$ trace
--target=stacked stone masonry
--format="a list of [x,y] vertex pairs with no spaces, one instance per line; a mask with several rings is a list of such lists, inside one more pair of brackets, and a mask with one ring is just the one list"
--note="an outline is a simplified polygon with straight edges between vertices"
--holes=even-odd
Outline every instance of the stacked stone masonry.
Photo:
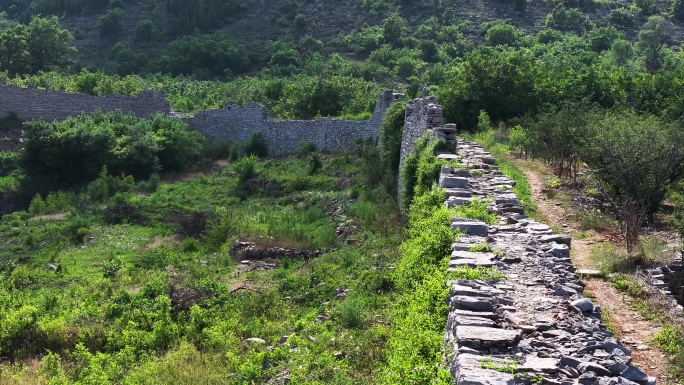
[[21,120],[61,120],[84,113],[90,113],[100,110],[104,112],[110,112],[118,110],[133,114],[140,118],[144,118],[156,113],[170,114],[169,103],[163,92],[157,93],[150,91],[143,91],[138,97],[133,97],[115,94],[104,96],[96,96],[85,94],[60,91],[52,91],[24,88],[3,84],[0,88],[0,117],[4,117],[12,113],[16,114]]
[[278,156],[296,153],[301,142],[308,141],[314,143],[317,149],[327,151],[350,149],[357,141],[369,139],[377,142],[379,133],[379,128],[384,118],[386,111],[393,102],[403,99],[403,95],[387,90],[380,95],[372,116],[369,120],[361,121],[352,121],[329,118],[322,118],[308,121],[300,120],[280,121],[269,119],[266,107],[255,103],[249,102],[242,106],[231,103],[224,104],[223,108],[216,110],[200,111],[193,117],[183,119],[189,127],[198,131],[210,139],[217,140],[227,140],[243,142],[247,141],[253,132],[262,133],[268,147],[270,156]]
[[[199,111],[193,117],[180,117],[190,128],[196,130],[211,140],[243,142],[247,141],[253,133],[261,133],[269,149],[269,156],[280,156],[296,153],[301,143],[307,141],[314,143],[319,150],[332,151],[351,149],[356,142],[370,139],[377,142],[379,135],[379,130],[387,110],[393,102],[403,99],[403,95],[388,90],[380,94],[372,118],[364,121],[355,121],[327,118],[306,121],[302,120],[280,121],[270,119],[266,107],[249,101],[243,107],[232,103],[225,103],[222,109]],[[119,110],[143,118],[159,113],[175,117],[163,92],[144,91],[137,97],[118,95],[98,96],[60,91],[50,91],[9,86],[0,86],[0,119],[13,113],[22,120],[61,120],[84,113],[91,113],[97,111],[109,112]],[[20,141],[13,139],[7,147],[14,149]]]
[[[498,214],[499,222],[496,226],[460,218],[453,218],[452,227],[461,233],[453,245],[449,269],[456,269],[460,266],[495,267],[504,274],[504,279],[490,282],[477,280],[450,282],[451,291],[448,301],[450,310],[444,339],[451,354],[449,368],[459,385],[529,384],[534,383],[561,385],[655,384],[655,380],[633,365],[630,353],[612,334],[601,321],[601,309],[583,296],[584,285],[578,278],[570,258],[571,237],[552,233],[551,228],[527,217],[512,189],[516,183],[499,172],[493,158],[477,144],[459,141],[455,153],[438,155],[459,161],[467,167],[463,169],[442,168],[439,185],[447,190],[447,206],[466,204],[473,199],[487,199],[491,201],[489,211]],[[470,251],[483,249],[485,244],[490,251]]]
[[[489,211],[498,215],[499,223],[494,225],[462,218],[453,218],[451,227],[460,233],[452,247],[449,269],[454,270],[461,266],[476,267],[495,267],[505,277],[498,281],[464,280],[450,282],[449,313],[445,334],[449,369],[459,385],[502,385],[525,384],[566,385],[655,384],[655,380],[633,365],[630,351],[617,340],[601,321],[601,308],[583,296],[584,285],[579,279],[570,259],[571,237],[553,233],[550,227],[528,217],[513,190],[516,182],[501,174],[496,165],[496,159],[475,143],[457,141],[452,152],[437,155],[443,159],[460,162],[465,168],[442,167],[438,184],[447,191],[446,207],[468,204],[475,199],[490,200]],[[416,140],[427,133],[433,138],[455,141],[455,125],[441,125],[441,109],[433,96],[411,101],[407,106],[401,153],[401,164],[415,146]]]

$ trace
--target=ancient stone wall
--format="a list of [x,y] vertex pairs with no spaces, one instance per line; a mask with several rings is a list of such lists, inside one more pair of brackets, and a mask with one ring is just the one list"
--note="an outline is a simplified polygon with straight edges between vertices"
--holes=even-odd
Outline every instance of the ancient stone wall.
[[170,104],[163,93],[155,93],[151,91],[143,91],[138,97],[133,97],[116,94],[104,96],[96,96],[85,94],[60,91],[53,91],[25,88],[9,85],[0,85],[0,117],[4,117],[11,113],[15,113],[22,120],[60,120],[83,113],[90,113],[100,110],[107,112],[118,110],[130,113],[142,118],[160,112],[166,114],[170,113]]
[[[463,267],[480,268],[495,268],[502,276],[496,280],[461,280],[448,282],[451,291],[447,301],[450,309],[444,336],[449,369],[459,385],[509,385],[520,384],[573,385],[655,384],[655,380],[633,365],[630,351],[614,338],[601,319],[601,308],[583,296],[584,284],[580,281],[570,258],[571,237],[554,233],[550,227],[528,217],[513,190],[516,183],[499,171],[494,158],[479,145],[458,140],[451,152],[435,155],[441,159],[460,162],[461,168],[442,167],[438,185],[446,190],[446,207],[452,207],[468,204],[475,199],[489,201],[488,211],[496,215],[498,223],[492,224],[454,217],[450,226],[459,233],[453,242],[448,270],[453,271]],[[403,160],[413,151],[415,140],[428,132],[435,138],[454,140],[455,125],[442,125],[441,110],[433,96],[415,100],[408,105],[401,155]]]
[[[247,141],[254,132],[262,133],[269,150],[269,156],[280,156],[296,153],[299,149],[300,143],[307,141],[314,143],[318,150],[331,151],[350,149],[355,142],[368,139],[377,141],[381,124],[391,103],[403,99],[403,95],[388,90],[379,95],[375,109],[370,119],[363,121],[353,121],[330,118],[324,118],[306,121],[302,120],[280,121],[269,118],[267,108],[251,101],[242,106],[226,102],[221,109],[198,111],[195,116],[181,118],[190,128],[198,131],[211,140],[220,140],[242,142]],[[85,94],[22,88],[14,86],[0,86],[0,118],[14,112],[22,120],[60,120],[83,113],[91,113],[97,110],[108,112],[119,110],[144,118],[158,112],[172,116],[169,104],[163,93],[144,91],[137,97],[130,97],[121,95],[95,96]],[[17,138],[3,138],[5,143],[0,143],[0,150],[4,148],[16,150],[17,144],[22,142]]]
[[314,143],[318,150],[331,151],[349,149],[356,141],[368,139],[377,140],[380,126],[384,118],[386,111],[393,102],[403,98],[402,94],[394,94],[390,89],[380,95],[372,116],[369,120],[361,121],[353,121],[330,118],[322,118],[308,121],[302,120],[281,121],[270,119],[266,107],[249,101],[243,107],[232,103],[225,103],[222,109],[197,112],[194,117],[183,118],[189,128],[197,130],[210,139],[243,142],[247,141],[254,132],[262,133],[268,147],[270,156],[278,156],[297,153],[300,143],[307,141]]
[[475,199],[490,200],[489,211],[497,215],[499,223],[491,224],[460,218],[452,218],[452,228],[460,232],[453,245],[449,269],[454,270],[464,266],[488,268],[495,267],[504,277],[496,281],[464,280],[450,282],[451,294],[447,300],[450,310],[444,338],[450,353],[450,370],[459,385],[507,385],[536,383],[554,385],[655,384],[655,380],[633,365],[630,351],[614,338],[601,319],[601,308],[583,296],[584,285],[579,279],[570,258],[571,237],[554,233],[550,227],[527,217],[512,189],[516,183],[499,172],[492,156],[477,144],[459,141],[455,154],[440,154],[442,158],[458,161],[467,168],[443,167],[440,174],[440,186],[446,189],[448,207],[466,204]]
[[[456,137],[456,124],[443,124],[442,107],[436,103],[436,97],[433,95],[415,99],[406,105],[406,109],[404,125],[402,136],[399,167],[400,172],[399,177],[399,186],[403,186],[404,181],[402,180],[401,171],[404,166],[405,160],[415,148],[416,141],[425,135],[426,133],[430,135],[430,139],[442,139],[455,145]],[[402,199],[402,189],[398,190],[400,202]]]

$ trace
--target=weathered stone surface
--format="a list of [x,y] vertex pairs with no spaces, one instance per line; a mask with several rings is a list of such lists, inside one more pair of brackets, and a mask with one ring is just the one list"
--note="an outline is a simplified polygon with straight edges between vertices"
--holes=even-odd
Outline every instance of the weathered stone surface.
[[628,380],[639,383],[644,383],[648,382],[648,376],[642,371],[634,366],[630,366],[629,368],[620,374],[620,376]]
[[497,372],[493,370],[475,368],[473,369],[461,371],[456,378],[456,382],[460,385],[515,385],[514,376],[508,373]]
[[456,329],[456,333],[457,343],[469,346],[485,347],[498,346],[511,346],[520,341],[522,334],[520,330],[511,330],[471,326],[458,326]]
[[577,369],[581,373],[585,373],[590,371],[595,373],[599,376],[611,376],[611,372],[604,367],[598,364],[590,362],[583,362],[578,365]]
[[463,233],[473,235],[486,236],[488,233],[488,226],[483,222],[473,221],[454,219],[451,225],[451,229],[458,230]]
[[599,379],[598,378],[594,372],[587,372],[583,374],[578,378],[578,383],[582,385],[600,385]]
[[454,296],[451,301],[451,305],[458,309],[474,311],[479,312],[494,312],[495,308],[489,299],[464,296]]
[[480,317],[455,316],[454,319],[456,325],[470,326],[493,327],[496,325],[495,322],[489,319]]
[[470,203],[473,199],[472,197],[457,197],[451,196],[453,197],[449,197],[445,204],[447,208],[453,208],[453,207],[465,205]]
[[559,360],[554,358],[542,358],[535,356],[527,356],[524,363],[518,366],[518,370],[525,372],[525,371],[541,373],[555,373],[559,371]]
[[468,178],[458,177],[441,174],[439,180],[439,187],[444,188],[468,188],[469,184]]
[[554,242],[561,244],[564,244],[568,246],[571,246],[571,237],[566,235],[560,234],[554,234],[552,235],[545,235],[540,237],[540,241],[545,243]]
[[583,312],[590,312],[594,310],[594,305],[592,301],[587,298],[582,298],[572,302],[571,305]]
[[554,257],[561,258],[566,258],[570,256],[570,253],[569,248],[566,244],[552,243],[549,253],[550,254]]
[[489,319],[493,320],[497,319],[497,315],[496,313],[486,312],[477,312],[465,310],[455,309],[451,311],[451,314],[458,316],[476,317],[480,317]]
[[576,369],[582,362],[582,361],[574,357],[566,356],[565,356],[561,358],[560,363],[563,366],[571,367]]

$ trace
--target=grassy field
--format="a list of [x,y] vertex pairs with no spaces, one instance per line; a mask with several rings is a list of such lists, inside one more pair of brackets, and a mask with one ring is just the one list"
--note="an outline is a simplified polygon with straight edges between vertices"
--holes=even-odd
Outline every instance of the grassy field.
[[[251,163],[250,178],[243,176],[244,161],[213,166],[201,173],[179,176],[177,180],[162,181],[151,194],[143,191],[144,185],[97,203],[65,192],[32,202],[28,211],[5,215],[0,223],[2,283],[0,287],[0,323],[7,326],[0,332],[0,356],[8,357],[11,364],[0,366],[0,382],[7,384],[47,383],[52,384],[191,384],[257,383],[269,379],[289,379],[295,383],[357,383],[371,380],[382,365],[389,328],[389,303],[394,284],[390,273],[396,263],[402,230],[395,202],[383,193],[359,185],[364,160],[354,155],[317,155]],[[265,262],[242,263],[229,246],[238,239],[262,246],[324,251],[318,258],[283,258]]]

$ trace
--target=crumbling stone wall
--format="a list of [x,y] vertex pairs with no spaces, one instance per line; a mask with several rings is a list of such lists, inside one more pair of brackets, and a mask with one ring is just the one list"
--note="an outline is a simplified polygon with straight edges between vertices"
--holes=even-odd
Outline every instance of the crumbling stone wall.
[[363,121],[353,121],[330,118],[322,118],[314,120],[297,120],[281,121],[270,119],[265,106],[252,102],[248,102],[242,106],[232,103],[225,103],[221,109],[196,112],[195,117],[183,118],[189,128],[199,131],[209,139],[242,142],[247,141],[254,132],[262,133],[268,147],[270,156],[278,156],[296,153],[301,142],[308,141],[314,143],[318,150],[331,151],[349,149],[356,141],[368,139],[377,140],[380,126],[384,118],[386,111],[393,102],[402,99],[403,95],[388,90],[379,95],[375,109],[370,119]]
[[[190,128],[198,131],[211,140],[220,140],[246,142],[254,132],[262,133],[271,156],[281,156],[296,153],[301,142],[308,141],[313,142],[318,150],[331,151],[350,149],[355,142],[368,139],[378,141],[379,130],[387,110],[393,102],[403,99],[403,95],[386,90],[379,97],[371,119],[363,121],[352,121],[330,118],[323,118],[309,121],[301,120],[279,121],[269,118],[266,107],[249,101],[243,107],[232,103],[225,103],[221,109],[198,111],[195,116],[181,118]],[[0,118],[14,112],[22,120],[60,120],[83,113],[90,113],[100,110],[104,112],[119,110],[144,118],[156,113],[163,113],[170,116],[178,116],[171,112],[170,105],[163,92],[144,91],[137,97],[119,95],[95,96],[85,94],[22,88],[14,86],[0,86]],[[20,138],[11,137],[4,140],[6,149],[15,150],[22,145]]]
[[445,333],[445,341],[450,351],[449,369],[459,384],[479,385],[533,383],[564,385],[655,384],[656,380],[632,365],[631,352],[616,339],[601,320],[601,308],[583,296],[584,284],[580,281],[570,258],[571,237],[554,233],[550,227],[527,217],[513,190],[516,182],[502,175],[495,164],[495,159],[478,144],[459,141],[455,154],[440,154],[443,158],[455,160],[468,167],[464,169],[441,168],[440,186],[446,189],[448,207],[466,204],[474,199],[486,199],[491,202],[487,210],[498,215],[499,223],[492,225],[461,218],[453,218],[451,227],[460,233],[453,244],[449,269],[457,269],[462,266],[487,268],[494,267],[504,276],[498,281],[464,280],[450,282],[451,294],[447,300],[450,310]]
[[163,92],[155,93],[151,91],[143,91],[138,97],[133,97],[116,94],[104,96],[96,96],[80,93],[74,93],[62,91],[51,91],[18,87],[11,85],[0,85],[0,118],[14,112],[22,120],[61,120],[84,113],[90,113],[100,110],[107,112],[118,110],[133,114],[138,117],[143,118],[159,112],[166,114],[170,114],[170,105]]

